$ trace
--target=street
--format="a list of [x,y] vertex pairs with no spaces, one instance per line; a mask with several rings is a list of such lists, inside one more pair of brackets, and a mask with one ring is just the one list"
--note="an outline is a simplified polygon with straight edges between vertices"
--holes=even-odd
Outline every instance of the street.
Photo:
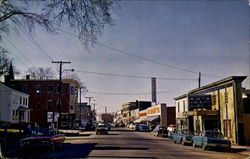
[[148,158],[148,159],[155,158],[220,158],[247,158],[248,156],[237,153],[238,149],[234,149],[230,152],[218,151],[213,150],[205,151],[200,148],[194,148],[191,146],[183,146],[180,144],[176,144],[168,138],[156,137],[150,132],[136,132],[127,128],[112,128],[108,135],[95,135],[94,131],[80,133],[78,136],[67,137],[65,143],[62,148],[57,150],[54,152],[47,150],[20,150],[7,156],[11,158],[91,158],[89,159],[96,158]]

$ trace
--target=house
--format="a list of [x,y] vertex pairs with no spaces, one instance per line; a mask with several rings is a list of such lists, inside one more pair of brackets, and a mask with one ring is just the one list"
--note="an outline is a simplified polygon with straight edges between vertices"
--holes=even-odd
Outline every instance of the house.
[[29,95],[25,93],[18,91],[7,86],[2,83],[0,83],[0,121],[2,121],[12,123],[20,123],[20,122],[24,123],[28,123],[30,122],[30,118],[29,99]]

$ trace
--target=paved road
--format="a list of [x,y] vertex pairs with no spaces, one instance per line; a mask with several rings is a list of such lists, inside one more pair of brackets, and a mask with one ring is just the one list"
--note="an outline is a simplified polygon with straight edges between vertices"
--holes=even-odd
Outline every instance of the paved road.
[[77,136],[68,137],[62,149],[60,149],[54,152],[51,152],[47,150],[31,151],[23,151],[21,150],[9,156],[9,157],[22,158],[87,158],[91,159],[108,158],[112,159],[115,158],[129,158],[127,159],[136,158],[140,159],[169,158],[197,158],[201,159],[206,158],[210,158],[214,159],[221,158],[233,158],[237,159],[246,158],[249,156],[241,155],[235,152],[206,151],[204,151],[200,148],[194,148],[191,146],[183,146],[179,144],[174,144],[171,140],[167,138],[155,137],[150,133],[139,132],[135,132],[125,128],[117,128],[110,131],[109,135],[95,135],[94,132],[85,132]]

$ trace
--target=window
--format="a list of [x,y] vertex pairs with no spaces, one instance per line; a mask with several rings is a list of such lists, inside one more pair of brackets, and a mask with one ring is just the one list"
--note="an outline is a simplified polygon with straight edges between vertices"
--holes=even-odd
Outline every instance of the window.
[[187,111],[185,109],[185,101],[183,101],[183,112]]
[[23,98],[23,104],[24,106],[26,102],[26,98]]
[[70,109],[73,110],[73,106],[71,104]]
[[225,104],[229,103],[228,102],[228,92],[225,92]]
[[48,103],[48,111],[52,111],[52,102],[50,100]]
[[38,110],[39,112],[40,108],[40,103],[37,103],[36,106],[36,110]]
[[48,88],[48,92],[47,92],[50,97],[53,93],[53,86],[48,86],[47,90]]
[[23,86],[23,92],[28,93],[29,90],[27,85]]
[[19,103],[21,106],[22,102],[22,97],[20,97],[20,101]]
[[70,86],[70,94],[73,95],[75,94],[75,90],[74,86]]
[[212,105],[216,105],[216,95],[212,95]]
[[180,110],[180,105],[178,101],[177,106],[177,111],[179,114]]
[[15,110],[13,110],[12,113],[12,120],[15,120]]
[[231,120],[224,120],[224,136],[230,138],[231,136]]

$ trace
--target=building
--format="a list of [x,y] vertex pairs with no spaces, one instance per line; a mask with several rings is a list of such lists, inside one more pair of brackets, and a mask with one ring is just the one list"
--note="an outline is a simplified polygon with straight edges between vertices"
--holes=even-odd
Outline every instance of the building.
[[87,105],[87,103],[85,102],[83,103],[78,103],[76,108],[75,111],[75,115],[76,113],[75,119],[77,123],[85,125],[92,120],[90,118],[91,110],[91,106]]
[[[247,119],[249,122],[249,108],[250,106],[245,99],[245,107],[244,105],[242,96],[243,96],[242,82],[247,76],[232,76],[227,78],[226,78],[199,88],[189,91],[185,94],[175,98],[176,108],[176,120],[177,128],[182,129],[188,129],[192,131],[198,132],[204,130],[217,130],[221,132],[224,136],[232,141],[232,143],[243,144],[247,141],[247,134],[244,134],[249,127],[249,123],[247,123]],[[245,96],[247,100],[249,96]]]
[[[59,96],[58,94],[59,80],[50,79],[48,80],[33,80],[26,78],[27,79],[9,80],[8,82],[11,87],[26,93],[30,95],[29,102],[29,108],[31,109],[31,113],[30,120],[32,124],[37,124],[41,127],[48,127],[52,125],[51,123],[56,122],[59,128],[72,128],[76,125],[75,118],[75,107],[77,106],[78,96],[79,83],[75,80],[71,79],[63,79],[62,82],[61,101],[60,108],[58,104]],[[60,123],[57,120],[57,113],[61,114]]]
[[20,123],[20,122],[29,124],[28,123],[30,122],[30,109],[28,108],[29,106],[29,95],[25,93],[10,88],[2,83],[0,83],[0,121],[2,121],[12,123]]
[[165,103],[161,103],[161,104],[156,105],[148,108],[139,112],[139,119],[138,119],[133,122],[138,123],[143,123],[148,125],[153,128],[157,125],[161,125],[167,127],[170,125],[175,125],[175,107],[167,107]]
[[[123,118],[122,123],[127,124],[134,121],[135,120],[140,116],[138,116],[139,112],[138,111],[144,110],[150,107],[151,107],[151,102],[149,101],[138,101],[134,102],[125,102],[122,106],[122,112]],[[137,109],[139,110],[136,110]]]

